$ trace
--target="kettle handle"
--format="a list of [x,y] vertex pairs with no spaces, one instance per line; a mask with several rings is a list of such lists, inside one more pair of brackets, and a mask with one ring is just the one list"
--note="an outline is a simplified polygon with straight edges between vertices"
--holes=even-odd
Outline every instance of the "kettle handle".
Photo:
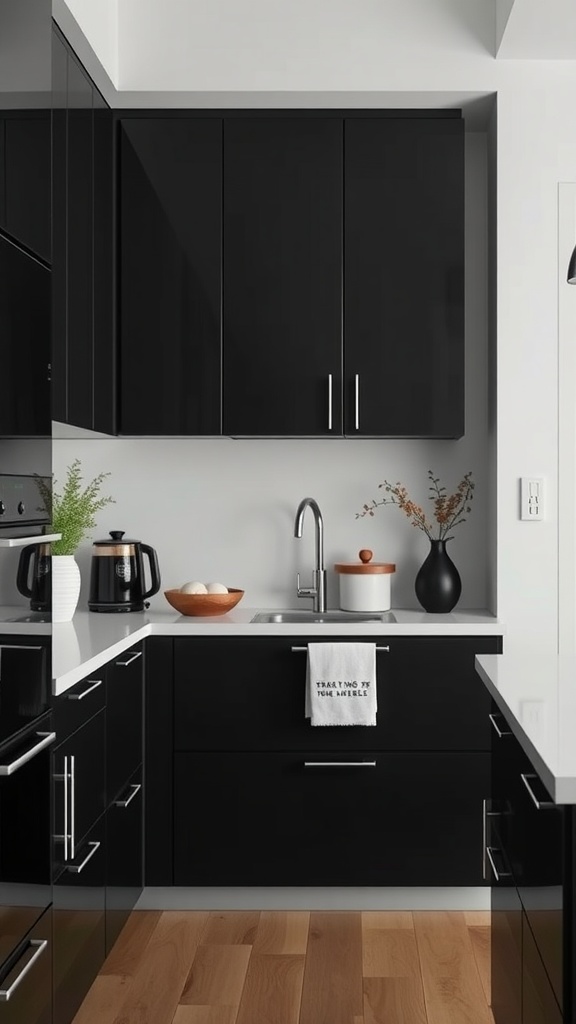
[[150,597],[157,593],[160,589],[161,581],[157,555],[155,549],[149,545],[141,542],[140,546],[142,553],[148,556],[150,568],[151,580],[151,588],[143,594],[143,599]]
[[21,551],[18,566],[16,582],[18,591],[25,597],[32,598],[32,591],[28,585],[28,578],[30,562],[34,553],[35,545],[31,544],[23,547]]

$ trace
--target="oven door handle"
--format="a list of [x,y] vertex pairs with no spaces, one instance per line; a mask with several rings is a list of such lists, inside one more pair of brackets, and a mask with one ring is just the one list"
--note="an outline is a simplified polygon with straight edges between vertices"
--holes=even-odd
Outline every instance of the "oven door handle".
[[30,761],[45,748],[54,742],[56,736],[55,732],[38,732],[34,735],[38,737],[42,737],[40,741],[11,763],[0,765],[0,777],[13,775],[17,770]]

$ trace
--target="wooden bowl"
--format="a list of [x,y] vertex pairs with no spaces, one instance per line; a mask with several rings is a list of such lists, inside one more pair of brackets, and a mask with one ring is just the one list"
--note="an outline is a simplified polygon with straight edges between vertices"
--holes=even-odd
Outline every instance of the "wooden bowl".
[[227,594],[186,594],[177,589],[170,589],[163,592],[169,604],[184,616],[214,616],[224,614],[237,605],[244,595],[244,591],[240,589],[230,588]]

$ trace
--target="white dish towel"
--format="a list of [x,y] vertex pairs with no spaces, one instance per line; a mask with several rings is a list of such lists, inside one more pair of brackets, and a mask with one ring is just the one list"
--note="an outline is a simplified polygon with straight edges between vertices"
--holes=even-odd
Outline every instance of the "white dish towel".
[[376,645],[372,643],[312,643],[308,644],[305,710],[305,717],[310,718],[312,726],[358,725],[375,726],[377,706],[376,683]]

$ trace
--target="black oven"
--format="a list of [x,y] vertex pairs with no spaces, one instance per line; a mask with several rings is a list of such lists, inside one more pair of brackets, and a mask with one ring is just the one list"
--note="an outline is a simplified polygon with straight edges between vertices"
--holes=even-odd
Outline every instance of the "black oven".
[[49,1004],[51,941],[51,746],[55,740],[49,694],[51,637],[0,635],[0,1021],[24,1020],[43,1021]]

